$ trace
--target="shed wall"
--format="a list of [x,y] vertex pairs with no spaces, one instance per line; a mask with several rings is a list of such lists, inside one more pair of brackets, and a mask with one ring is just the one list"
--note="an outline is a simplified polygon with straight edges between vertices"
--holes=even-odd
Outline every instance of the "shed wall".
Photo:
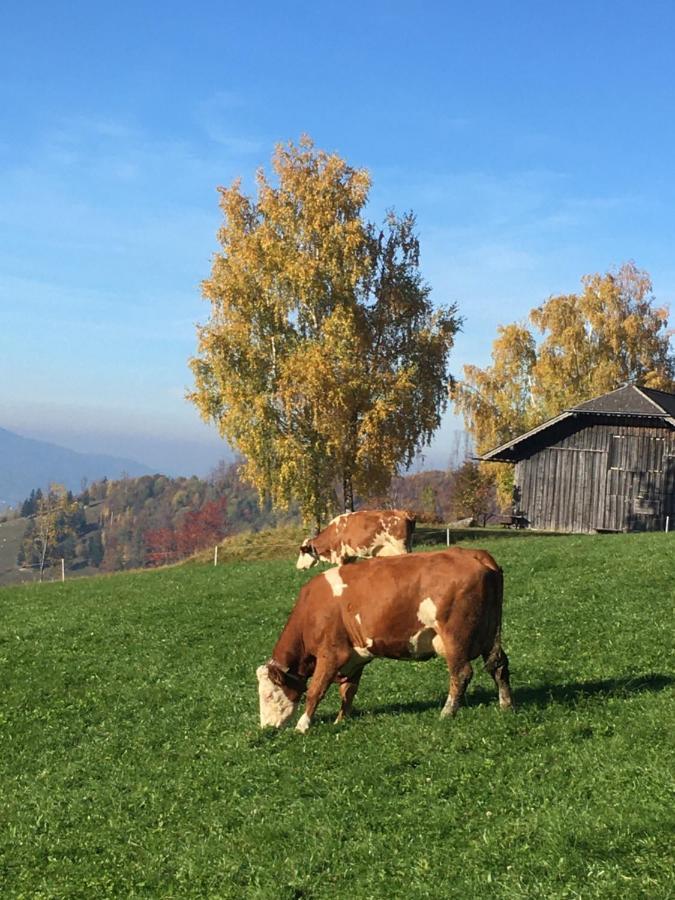
[[556,442],[533,450],[530,455],[517,463],[515,476],[517,504],[534,528],[569,532],[664,530],[666,517],[670,515],[670,527],[675,530],[675,432],[672,428],[617,424],[592,424],[560,437]]

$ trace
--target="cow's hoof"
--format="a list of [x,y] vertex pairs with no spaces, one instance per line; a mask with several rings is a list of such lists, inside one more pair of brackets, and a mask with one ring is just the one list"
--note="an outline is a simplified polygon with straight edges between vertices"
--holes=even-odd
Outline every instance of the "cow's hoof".
[[299,720],[296,726],[296,731],[304,734],[308,731],[311,721],[305,712]]

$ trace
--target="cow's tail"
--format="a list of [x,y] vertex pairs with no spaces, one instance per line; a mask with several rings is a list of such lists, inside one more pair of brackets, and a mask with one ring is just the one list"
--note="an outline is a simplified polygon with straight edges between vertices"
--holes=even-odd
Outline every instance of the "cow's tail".
[[413,546],[413,537],[416,526],[416,518],[415,514],[409,511],[405,511],[406,527],[406,548],[408,553],[412,552]]
[[490,588],[490,603],[488,616],[489,628],[486,637],[486,647],[488,651],[485,657],[485,669],[491,673],[502,664],[504,656],[501,640],[504,578],[502,568],[489,569],[488,577]]

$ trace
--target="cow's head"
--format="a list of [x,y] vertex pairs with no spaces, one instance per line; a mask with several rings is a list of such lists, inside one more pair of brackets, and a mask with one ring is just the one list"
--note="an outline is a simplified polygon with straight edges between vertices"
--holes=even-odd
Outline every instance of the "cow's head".
[[269,726],[280,728],[289,721],[296,709],[302,692],[299,685],[292,683],[298,680],[288,675],[281,666],[273,660],[259,667],[256,672],[258,683],[260,707],[260,721],[261,727]]
[[308,569],[315,565],[317,565],[319,561],[319,556],[310,539],[306,539],[301,546],[299,556],[295,567],[300,570]]

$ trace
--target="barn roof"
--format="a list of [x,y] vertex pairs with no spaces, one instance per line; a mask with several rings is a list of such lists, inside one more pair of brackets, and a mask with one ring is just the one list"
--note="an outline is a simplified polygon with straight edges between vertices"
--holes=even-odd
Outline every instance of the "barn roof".
[[525,433],[491,450],[479,457],[482,461],[514,461],[526,452],[528,442],[534,437],[550,429],[555,429],[557,425],[565,420],[574,418],[581,419],[599,416],[615,416],[663,420],[675,427],[675,394],[633,385],[627,385],[566,410],[560,414]]

